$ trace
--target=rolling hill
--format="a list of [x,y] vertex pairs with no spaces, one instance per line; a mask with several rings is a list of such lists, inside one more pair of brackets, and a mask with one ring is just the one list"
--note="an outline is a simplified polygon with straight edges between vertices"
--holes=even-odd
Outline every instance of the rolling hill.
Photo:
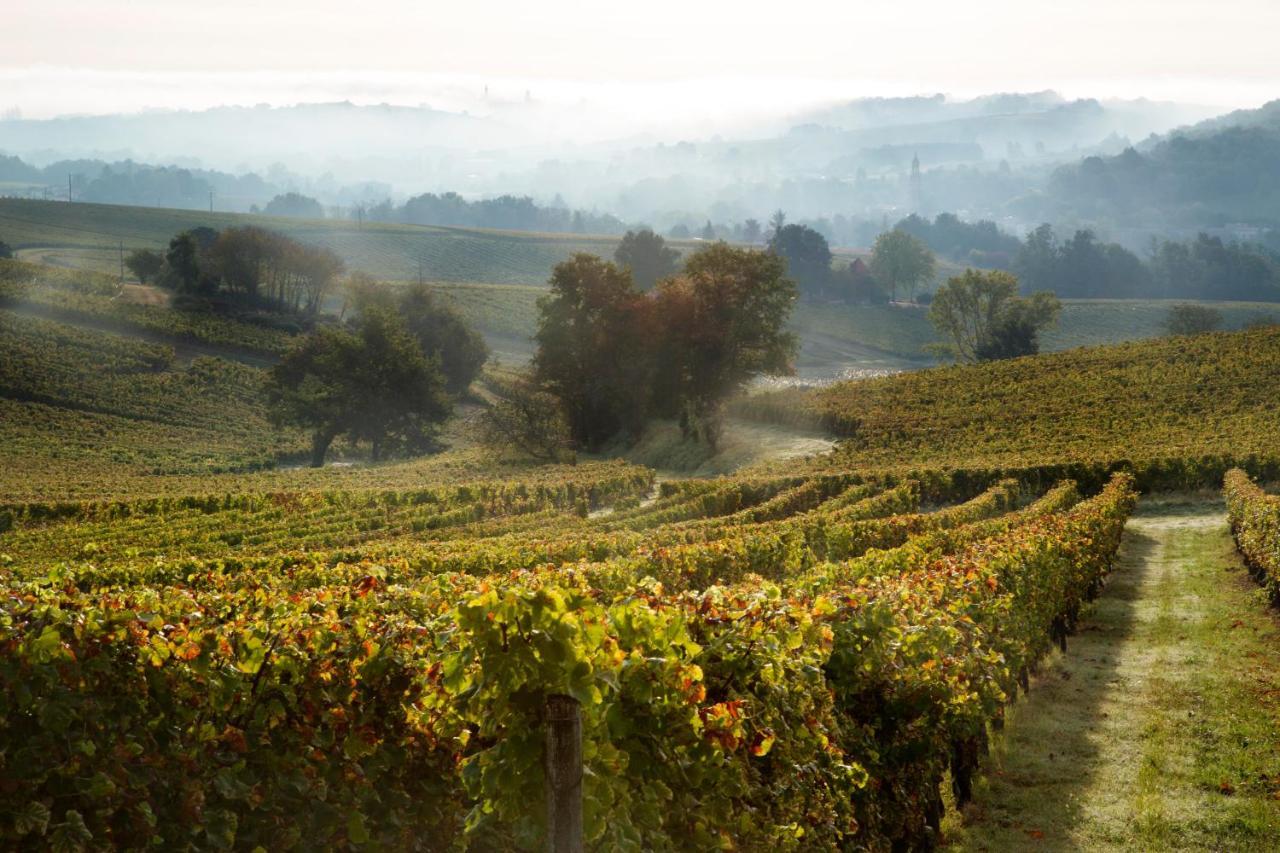
[[[388,280],[425,279],[435,281],[510,284],[544,284],[555,264],[580,251],[611,257],[620,237],[609,235],[548,234],[375,223],[359,223],[343,220],[305,220],[255,215],[0,198],[0,238],[19,250],[25,258],[113,273],[119,270],[119,248],[162,248],[176,232],[201,226],[217,228],[251,225],[272,229],[306,243],[325,246],[342,256],[348,266]],[[697,241],[674,241],[675,247],[687,252],[698,245]]]
[[[354,835],[400,849],[419,831],[453,844],[512,849],[535,834],[527,803],[540,800],[544,696],[581,696],[584,796],[601,803],[642,803],[589,826],[600,847],[673,848],[688,840],[760,850],[781,831],[821,849],[924,847],[940,818],[971,800],[982,747],[1055,643],[1062,644],[1113,568],[1137,494],[1131,474],[1106,475],[1129,461],[1143,486],[1213,483],[1233,463],[1274,475],[1280,329],[1143,342],[974,366],[928,370],[774,398],[822,419],[845,438],[836,453],[726,478],[655,484],[653,471],[616,462],[512,467],[456,454],[354,469],[220,473],[215,458],[287,450],[290,436],[268,433],[250,392],[252,370],[209,359],[181,368],[162,347],[1,311],[6,360],[0,373],[0,452],[7,503],[0,503],[0,578],[6,591],[8,653],[0,663],[0,695],[18,711],[0,717],[17,806],[42,818],[50,800],[80,821],[80,837],[134,845],[193,846],[207,831],[186,817],[196,796],[220,836],[241,845],[275,843],[286,825],[332,846]],[[0,837],[18,847],[40,824],[7,822]],[[519,783],[472,787],[468,767]],[[1274,799],[1241,787],[1240,798],[1275,808]],[[78,787],[70,774],[123,782]],[[463,818],[478,808],[494,816],[477,828]],[[1248,735],[1266,744],[1274,729],[1258,723]]]
[[1156,482],[1217,484],[1229,461],[1265,460],[1274,476],[1280,425],[1274,402],[1280,398],[1280,326],[1240,332],[1224,332],[1086,348],[985,364],[942,367],[856,382],[837,383],[819,390],[790,390],[754,396],[739,409],[785,422],[806,418],[843,437],[836,454],[844,464],[863,471],[986,471],[1042,469],[1064,476],[1092,478],[1118,464],[1132,464]]
[[[554,234],[352,222],[341,220],[304,220],[256,215],[8,199],[0,199],[0,238],[16,247],[21,259],[46,265],[90,270],[118,276],[121,248],[162,248],[175,232],[203,225],[218,228],[251,224],[276,230],[305,242],[327,246],[342,256],[350,268],[363,270],[386,281],[409,281],[421,276],[450,298],[486,336],[494,350],[507,362],[527,358],[536,319],[536,302],[554,265],[579,250],[610,258],[618,242],[617,236]],[[915,368],[932,363],[923,348],[937,339],[923,308],[908,306],[862,306],[799,303],[792,322],[803,347],[797,365],[802,379],[820,380]],[[1169,301],[1067,300],[1058,327],[1043,334],[1042,345],[1048,351],[1159,336]],[[1280,305],[1216,302],[1228,329],[1280,314]],[[939,262],[938,281],[960,272],[962,267],[950,262]],[[703,241],[669,241],[684,253],[695,250]],[[854,256],[855,252],[837,249],[837,263]]]

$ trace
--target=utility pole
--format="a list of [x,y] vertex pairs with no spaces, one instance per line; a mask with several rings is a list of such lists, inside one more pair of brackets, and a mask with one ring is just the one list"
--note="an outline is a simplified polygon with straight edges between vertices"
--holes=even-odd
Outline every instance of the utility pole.
[[423,284],[423,260],[420,255],[418,258],[418,284],[421,285]]
[[121,240],[119,244],[120,272],[120,283],[123,284],[124,280],[124,264],[123,243]]
[[213,214],[213,207],[214,191],[210,189],[209,194],[209,212]]
[[71,203],[73,201],[72,188],[72,174],[68,173],[68,203]]

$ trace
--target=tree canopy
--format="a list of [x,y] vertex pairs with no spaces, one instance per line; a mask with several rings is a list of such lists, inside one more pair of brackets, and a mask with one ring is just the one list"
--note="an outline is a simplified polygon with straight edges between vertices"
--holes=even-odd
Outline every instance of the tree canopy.
[[220,232],[207,228],[192,229],[176,235],[170,242],[158,280],[181,292],[240,298],[254,305],[316,315],[333,283],[345,268],[344,260],[328,248],[303,244],[277,232],[253,226],[227,228]]
[[680,252],[667,246],[663,237],[648,228],[635,231],[627,231],[614,254],[614,260],[619,267],[630,271],[635,284],[642,290],[651,290],[660,280],[672,275],[679,269]]
[[1213,307],[1191,304],[1179,304],[1171,307],[1165,322],[1165,328],[1169,335],[1195,335],[1214,331],[1222,326],[1222,313]]
[[785,260],[787,273],[798,285],[802,294],[825,297],[831,285],[832,273],[831,267],[832,255],[826,238],[814,229],[801,224],[788,224],[775,230],[769,244],[769,249]]
[[657,315],[662,323],[655,384],[660,412],[678,416],[685,436],[700,438],[715,447],[720,433],[719,407],[728,396],[739,391],[756,375],[790,373],[797,345],[795,335],[784,331],[796,297],[796,285],[787,277],[785,264],[778,255],[716,244],[689,257],[684,275],[662,282],[657,293]]
[[892,299],[896,300],[900,293],[912,299],[918,287],[932,278],[934,274],[936,262],[933,254],[921,240],[898,228],[882,234],[877,238],[872,251],[871,271],[878,282],[887,289]]
[[663,279],[655,292],[645,295],[634,287],[629,272],[593,256],[580,254],[556,267],[551,279],[551,292],[541,300],[534,373],[536,385],[559,401],[574,447],[594,448],[621,433],[636,435],[651,415],[678,418],[686,437],[701,439],[714,446],[719,436],[721,402],[758,374],[789,372],[797,341],[784,330],[796,295],[795,284],[785,276],[785,263],[778,255],[716,243],[689,256],[682,274]]
[[532,363],[537,380],[560,401],[576,447],[595,448],[621,431],[637,432],[643,424],[648,373],[647,341],[653,339],[646,328],[649,312],[641,294],[635,289],[630,273],[593,255],[581,253],[556,266],[550,279],[550,292],[539,300],[539,319],[535,339],[538,348]]
[[852,262],[832,272],[830,293],[833,297],[846,302],[862,304],[882,304],[889,301],[889,297],[866,264],[859,258],[855,258]]
[[965,222],[953,213],[941,213],[932,221],[914,214],[898,222],[894,229],[905,231],[926,243],[934,252],[958,261],[967,261],[981,267],[1007,268],[1021,247],[1021,242],[1016,236],[1004,232],[992,221]]
[[392,311],[401,321],[427,357],[435,360],[444,374],[447,390],[455,396],[464,393],[479,374],[489,357],[489,350],[482,335],[470,326],[454,306],[445,301],[427,284],[414,283],[395,289],[380,285],[361,273],[352,276],[350,297],[358,318],[372,310]]
[[1185,298],[1264,301],[1280,300],[1280,261],[1263,247],[1230,242],[1202,233],[1189,242],[1153,241],[1147,263],[1121,245],[1100,241],[1091,229],[1078,229],[1069,240],[1060,241],[1050,224],[1042,224],[1028,235],[1012,264],[1026,288],[1049,289],[1065,298]]
[[398,317],[393,312],[378,308],[365,312],[353,331],[324,327],[308,335],[271,370],[266,390],[274,421],[307,429],[312,433],[311,465],[320,467],[334,438],[344,434],[354,442],[368,441],[374,461],[395,450],[416,451],[431,446],[436,426],[448,417],[452,408],[444,391],[445,379],[436,362],[427,358]]
[[324,218],[324,209],[316,199],[296,192],[288,192],[274,197],[266,205],[263,212],[268,215],[300,218],[317,219]]
[[135,249],[126,257],[125,265],[138,279],[140,283],[145,285],[150,281],[155,281],[164,266],[165,258],[157,252],[146,249]]
[[185,231],[174,236],[170,241],[165,256],[164,271],[164,280],[170,287],[183,292],[194,292],[198,289],[208,290],[207,282],[203,288],[202,283],[199,257],[200,249],[196,239],[190,231]]
[[1099,242],[1092,230],[1080,229],[1067,242],[1059,242],[1052,228],[1046,223],[1030,233],[1014,260],[1013,269],[1028,289],[1051,290],[1064,297],[1079,298],[1121,298],[1142,295],[1149,291],[1150,274],[1137,256],[1117,244]]
[[1052,293],[1040,292],[1028,298],[1018,296],[1018,280],[1012,275],[1002,271],[980,271],[969,269],[964,274],[950,279],[934,294],[930,307],[930,318],[936,329],[948,339],[944,350],[959,361],[973,362],[1009,358],[1038,353],[1038,332],[1056,321],[1062,305]]
[[621,233],[625,228],[624,222],[611,214],[569,209],[559,198],[549,206],[540,206],[529,196],[504,195],[489,199],[468,200],[455,192],[426,193],[410,198],[399,207],[386,200],[368,208],[367,215],[371,221],[402,222],[414,224],[555,232],[614,234]]

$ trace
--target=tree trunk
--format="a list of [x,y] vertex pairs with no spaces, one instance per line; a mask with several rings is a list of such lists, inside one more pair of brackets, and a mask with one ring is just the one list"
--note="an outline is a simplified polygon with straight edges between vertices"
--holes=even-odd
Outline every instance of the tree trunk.
[[327,451],[335,436],[333,432],[325,430],[314,433],[312,439],[311,467],[315,468],[319,468],[323,467]]

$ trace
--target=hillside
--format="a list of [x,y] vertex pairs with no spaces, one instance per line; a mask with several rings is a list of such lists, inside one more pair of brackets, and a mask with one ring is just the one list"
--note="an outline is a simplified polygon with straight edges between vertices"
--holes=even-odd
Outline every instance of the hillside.
[[1270,229],[1280,226],[1280,208],[1275,201],[1280,180],[1280,103],[1273,102],[1255,110],[1238,111],[1173,132],[1110,157],[1091,157],[1056,170],[1048,184],[1046,201],[1037,214],[1052,221],[1076,219],[1107,228],[1142,230],[1151,233],[1185,233],[1241,224]]
[[[544,284],[555,264],[580,251],[611,257],[620,237],[513,232],[329,220],[304,220],[256,215],[0,198],[0,238],[32,258],[108,272],[119,272],[118,246],[161,249],[176,232],[200,226],[217,228],[254,225],[275,230],[306,243],[328,247],[340,255],[349,267],[383,279],[409,280],[421,277],[434,281],[463,282],[479,281],[500,284]],[[688,252],[697,242],[674,241],[675,247]]]
[[[0,321],[0,571],[8,652],[0,658],[0,742],[9,745],[10,802],[32,821],[0,820],[0,843],[22,849],[48,821],[106,846],[197,846],[213,832],[228,846],[412,847],[417,836],[483,849],[535,849],[545,790],[541,768],[549,697],[571,697],[581,721],[583,798],[609,821],[588,821],[583,833],[601,848],[766,847],[780,837],[820,848],[912,849],[936,842],[944,812],[969,815],[983,748],[1054,643],[1063,644],[1117,560],[1135,552],[1125,524],[1137,497],[1132,476],[1103,471],[1119,458],[1173,458],[1137,468],[1143,485],[1215,482],[1229,456],[1274,473],[1280,329],[1084,349],[980,367],[936,369],[752,401],[824,419],[847,438],[839,451],[718,478],[658,483],[654,470],[614,460],[572,466],[499,461],[467,449],[387,464],[256,471],[299,450],[302,436],[270,428],[257,395],[262,368],[209,357],[178,359],[176,345],[143,340],[143,333],[219,346],[246,330],[234,325],[177,327],[93,293],[105,277],[76,272],[9,284]],[[1240,786],[1260,817],[1233,834],[1248,838],[1274,824],[1275,800]],[[1251,718],[1249,735],[1265,743],[1267,727]],[[473,767],[503,782],[478,787]],[[1001,467],[1036,467],[1002,480]]]
[[943,367],[856,382],[839,383],[817,391],[787,391],[753,397],[739,409],[785,421],[803,417],[822,423],[843,438],[836,454],[841,463],[860,470],[901,471],[928,469],[1010,469],[1078,466],[1082,472],[1124,461],[1159,467],[1159,460],[1172,460],[1170,476],[1211,482],[1222,473],[1222,460],[1206,463],[1202,476],[1196,469],[1204,457],[1275,459],[1280,427],[1274,402],[1280,398],[1280,326],[1250,331],[1164,339],[1069,351],[981,365]]
[[[176,231],[201,225],[216,227],[251,224],[275,229],[305,242],[329,246],[343,256],[348,265],[389,281],[417,279],[422,257],[422,276],[450,298],[483,333],[498,356],[509,363],[527,358],[536,317],[536,300],[553,266],[576,251],[612,256],[618,237],[489,231],[325,220],[317,221],[237,214],[0,199],[0,237],[16,247],[21,258],[46,265],[90,270],[114,276],[119,274],[120,246],[161,248]],[[792,323],[803,345],[797,365],[802,379],[821,380],[918,367],[931,362],[923,347],[937,339],[924,310],[902,306],[854,306],[799,303]],[[1159,336],[1168,304],[1163,301],[1067,300],[1059,326],[1042,336],[1045,351]],[[1253,320],[1275,316],[1280,310],[1266,303],[1206,303],[1222,311],[1226,328],[1238,328]],[[962,270],[957,264],[939,263],[938,282]],[[701,241],[672,241],[685,253],[697,248]],[[853,255],[837,250],[837,264]]]
[[[802,350],[798,365],[802,378],[820,379],[839,375],[841,369],[875,368],[878,360],[884,368],[917,368],[934,360],[924,352],[927,345],[941,341],[928,318],[928,308],[905,305],[832,305],[800,303],[796,308],[792,325],[801,336]],[[1171,306],[1190,300],[1135,300],[1065,299],[1057,325],[1041,334],[1041,351],[1050,352],[1154,338],[1165,335],[1164,324]],[[1196,301],[1221,312],[1224,329],[1232,330],[1280,317],[1280,304],[1256,302]]]

